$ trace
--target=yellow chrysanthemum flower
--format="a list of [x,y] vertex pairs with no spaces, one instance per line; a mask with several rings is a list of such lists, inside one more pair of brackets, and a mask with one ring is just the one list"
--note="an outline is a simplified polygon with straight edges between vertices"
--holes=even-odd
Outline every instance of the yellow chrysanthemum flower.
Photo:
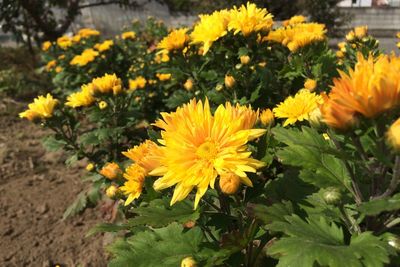
[[70,62],[71,66],[72,65],[84,66],[91,62],[95,60],[95,59],[99,54],[100,53],[90,48],[84,50],[81,55],[76,55]]
[[86,85],[82,85],[81,90],[81,91],[73,93],[67,97],[67,100],[66,105],[71,107],[73,108],[82,107],[86,107],[91,105],[94,103],[95,99],[93,96],[93,89],[92,84],[88,84]]
[[132,40],[136,38],[136,33],[133,31],[129,31],[127,32],[123,32],[121,35],[121,37],[123,40],[132,39]]
[[72,41],[70,37],[66,36],[62,36],[57,39],[57,45],[61,48],[65,50],[66,49],[71,46],[72,46]]
[[79,35],[76,35],[72,36],[72,41],[75,43],[79,43],[80,42],[82,37]]
[[271,31],[267,37],[263,38],[263,40],[267,40],[282,43],[282,45],[287,46],[290,51],[294,52],[303,47],[315,42],[323,41],[325,38],[326,28],[325,30],[325,25],[316,23],[300,23],[289,27],[283,28],[278,28],[277,30]]
[[132,91],[136,90],[137,89],[141,89],[145,87],[147,83],[147,81],[144,77],[140,76],[134,79],[130,79],[129,82],[129,90]]
[[192,32],[190,36],[193,44],[203,44],[202,50],[202,54],[205,55],[208,51],[213,43],[219,39],[227,34],[227,28],[229,21],[230,15],[229,11],[225,10],[216,11],[210,15],[200,15],[200,20],[194,27]]
[[52,45],[53,44],[49,41],[46,41],[42,43],[42,51],[48,51]]
[[324,101],[322,105],[320,105],[320,110],[322,114],[323,119],[321,120],[325,123],[330,127],[340,130],[345,130],[351,126],[355,123],[355,118],[354,111],[348,110],[350,109],[345,108],[335,101],[334,101],[324,94],[322,96]]
[[305,82],[304,83],[304,88],[312,92],[314,91],[317,86],[317,81],[313,79],[307,78]]
[[144,181],[149,172],[155,169],[159,164],[162,152],[159,146],[150,140],[147,140],[141,144],[130,149],[122,154],[134,161],[134,164],[131,164],[126,170],[123,177],[127,180],[121,188],[124,194],[128,196],[125,205],[129,204],[135,199],[139,197],[142,191]]
[[116,95],[122,92],[122,81],[115,75],[117,74],[105,74],[104,76],[97,78],[93,79],[92,82],[93,89],[94,93],[112,93]]
[[106,40],[103,42],[95,45],[94,48],[100,52],[103,52],[108,50],[112,47],[114,43],[113,40]]
[[156,54],[154,60],[156,63],[167,62],[170,60],[168,53],[164,52],[162,53]]
[[49,71],[53,69],[57,64],[57,61],[56,60],[53,60],[49,61],[46,65],[46,70]]
[[242,5],[238,10],[235,6],[230,12],[230,20],[228,26],[228,30],[234,30],[234,35],[240,32],[245,36],[247,36],[254,32],[266,31],[270,30],[273,24],[273,14],[268,13],[267,9],[263,8],[257,8],[256,4],[248,2],[246,6]]
[[51,94],[47,94],[46,97],[42,96],[38,96],[38,97],[34,99],[34,102],[29,104],[28,106],[28,110],[24,111],[19,114],[20,118],[26,118],[31,121],[38,118],[43,119],[52,117],[54,108],[58,102],[57,100],[53,98]]
[[306,22],[306,17],[305,17],[301,15],[296,15],[287,20],[283,21],[282,25],[285,27],[297,24]]
[[187,34],[188,28],[180,28],[182,29],[177,29],[172,31],[165,37],[161,40],[157,46],[158,49],[162,50],[158,53],[167,53],[171,51],[178,50],[182,50],[185,46],[186,44],[189,40],[189,35]]
[[258,111],[253,111],[250,107],[238,106],[233,106],[229,103],[219,106],[213,116],[207,99],[204,104],[193,99],[190,103],[184,105],[171,113],[161,113],[162,119],[158,120],[154,125],[162,129],[160,141],[162,153],[159,167],[149,173],[154,176],[161,176],[154,184],[154,189],[159,190],[175,186],[174,193],[170,204],[183,200],[195,187],[197,190],[194,207],[196,208],[201,198],[206,192],[209,186],[214,189],[215,181],[219,175],[230,173],[238,175],[242,183],[252,187],[252,182],[247,176],[247,172],[254,172],[265,164],[250,157],[252,153],[248,151],[247,142],[259,137],[265,133],[266,129],[252,129],[258,118]]
[[309,114],[317,108],[319,107],[317,106],[323,102],[322,97],[318,95],[307,90],[302,89],[294,97],[290,96],[287,98],[276,107],[273,110],[275,117],[280,118],[286,118],[285,122],[284,122],[283,126],[287,126],[287,125],[296,123],[298,121],[309,120]]
[[170,73],[164,73],[166,74],[162,73],[164,74],[160,73],[156,73],[156,77],[161,81],[163,81],[170,80],[172,76]]
[[92,36],[96,36],[100,35],[100,32],[96,30],[89,28],[83,28],[79,30],[77,35],[78,35],[83,38],[87,38]]
[[340,78],[334,79],[332,89],[329,95],[330,99],[346,109],[350,110],[354,113],[358,113],[368,118],[372,118],[384,112],[400,105],[400,58],[393,55],[389,56],[385,55],[381,55],[378,59],[374,59],[371,55],[367,60],[359,53],[357,62],[354,69],[350,69],[348,74],[340,71]]
[[262,124],[262,125],[267,126],[273,125],[274,123],[274,115],[270,108],[266,108],[268,109],[263,110],[260,115],[260,120]]
[[102,175],[111,180],[116,179],[122,172],[118,164],[114,162],[109,162],[105,164],[99,172]]

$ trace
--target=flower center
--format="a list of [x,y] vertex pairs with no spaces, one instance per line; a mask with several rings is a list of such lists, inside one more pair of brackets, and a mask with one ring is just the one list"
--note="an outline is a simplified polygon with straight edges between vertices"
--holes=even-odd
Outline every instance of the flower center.
[[216,157],[218,153],[218,149],[214,141],[206,141],[197,148],[196,154],[199,158],[207,160],[214,160]]

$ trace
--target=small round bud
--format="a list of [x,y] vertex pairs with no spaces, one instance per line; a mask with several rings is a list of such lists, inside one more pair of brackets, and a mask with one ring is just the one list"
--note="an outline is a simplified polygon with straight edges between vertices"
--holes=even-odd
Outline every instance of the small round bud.
[[388,244],[394,248],[398,251],[400,251],[400,238],[395,235],[391,234],[389,234],[391,235],[385,238],[387,240]]
[[100,109],[104,109],[108,106],[107,102],[103,101],[99,102],[99,107]]
[[240,57],[240,60],[241,64],[246,65],[250,62],[250,57],[248,55],[244,55]]
[[215,89],[217,90],[215,91],[220,91],[225,87],[221,84],[218,84]]
[[392,148],[396,151],[399,152],[400,150],[400,118],[399,118],[390,126],[386,134],[386,137],[387,141]]
[[340,193],[339,189],[332,187],[328,187],[330,188],[326,188],[324,193],[323,194],[323,198],[326,203],[330,205],[335,205],[340,203],[341,199],[341,191]]
[[193,80],[189,78],[189,80],[188,78],[184,84],[184,87],[187,91],[191,91],[193,87]]
[[322,114],[319,108],[317,108],[310,112],[309,117],[309,122],[312,127],[317,129],[321,127],[321,124],[323,119]]
[[315,80],[311,79],[306,79],[306,81],[304,83],[304,88],[310,91],[311,92],[313,92],[317,86],[317,82]]
[[262,124],[263,125],[268,127],[269,126],[274,124],[274,115],[271,109],[266,109],[262,111],[260,115],[260,120]]
[[240,185],[240,178],[236,174],[230,173],[225,173],[227,174],[222,174],[220,175],[219,184],[220,187],[222,192],[229,195],[231,194],[235,194],[238,190]]
[[190,228],[189,229],[194,227],[196,224],[196,222],[192,220],[190,220],[188,221],[182,225],[186,228]]
[[181,267],[197,267],[197,264],[195,260],[191,257],[188,257],[184,258],[181,262]]
[[118,190],[118,188],[114,185],[109,186],[106,190],[106,194],[109,198],[113,199],[115,196]]
[[236,83],[236,82],[233,76],[229,75],[225,75],[225,86],[228,88],[232,88]]
[[93,163],[89,163],[89,165],[88,163],[85,169],[89,172],[93,170],[95,166],[94,165]]

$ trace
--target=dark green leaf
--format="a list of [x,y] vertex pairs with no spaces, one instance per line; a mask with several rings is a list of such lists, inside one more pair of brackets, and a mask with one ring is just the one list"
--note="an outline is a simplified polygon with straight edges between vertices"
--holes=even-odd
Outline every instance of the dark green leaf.
[[362,203],[358,208],[358,210],[366,215],[370,215],[372,216],[380,214],[381,212],[388,211],[399,210],[400,208],[400,194],[396,194],[390,198],[380,199],[370,200],[372,201]]

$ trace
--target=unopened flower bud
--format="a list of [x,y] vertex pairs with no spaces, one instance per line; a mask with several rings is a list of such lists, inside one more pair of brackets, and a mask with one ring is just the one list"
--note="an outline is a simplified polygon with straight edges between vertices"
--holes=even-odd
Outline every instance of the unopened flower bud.
[[100,109],[104,109],[108,106],[107,102],[103,101],[99,102],[99,107]]
[[113,199],[115,196],[118,190],[118,188],[114,185],[109,186],[106,190],[106,194],[109,198]]
[[191,91],[193,87],[193,80],[189,78],[189,80],[188,78],[184,84],[184,87],[187,91]]
[[229,195],[232,194],[236,193],[238,191],[240,184],[240,178],[236,174],[230,173],[225,173],[227,174],[222,174],[220,175],[219,184],[220,187],[222,192]]
[[100,170],[100,174],[111,180],[117,178],[122,172],[117,163],[111,162],[113,163],[108,163],[104,165],[102,169]]
[[191,257],[188,257],[184,258],[181,262],[181,267],[197,267],[197,264],[195,260]]
[[386,138],[390,146],[392,146],[396,151],[400,151],[400,118],[399,118],[390,126],[386,134]]
[[317,85],[317,82],[315,80],[311,79],[306,79],[306,81],[304,83],[304,88],[310,91],[311,92],[313,92],[315,89]]
[[222,90],[224,86],[222,84],[218,84],[215,89],[217,90],[215,91],[221,91]]
[[317,129],[321,127],[321,123],[323,119],[322,114],[319,108],[317,108],[310,112],[309,117],[309,122],[312,127]]
[[240,60],[241,64],[246,65],[250,62],[250,57],[248,55],[244,55],[240,57]]
[[262,111],[260,115],[260,120],[262,124],[263,125],[268,127],[269,126],[274,124],[274,115],[271,109],[266,109]]
[[196,224],[196,222],[192,220],[190,220],[188,221],[182,225],[186,228],[190,228],[189,229],[194,227]]
[[387,240],[388,244],[394,248],[398,251],[400,251],[400,241],[399,237],[395,236],[397,235],[389,234],[391,235],[385,238]]
[[233,87],[236,83],[236,82],[233,76],[227,75],[225,77],[225,85],[228,89]]
[[89,172],[93,170],[95,166],[94,165],[93,163],[89,163],[89,165],[88,163],[85,169]]
[[339,204],[341,200],[341,195],[342,197],[340,190],[334,187],[330,187],[324,190],[326,191],[323,193],[323,197],[324,201],[328,204],[333,205]]

